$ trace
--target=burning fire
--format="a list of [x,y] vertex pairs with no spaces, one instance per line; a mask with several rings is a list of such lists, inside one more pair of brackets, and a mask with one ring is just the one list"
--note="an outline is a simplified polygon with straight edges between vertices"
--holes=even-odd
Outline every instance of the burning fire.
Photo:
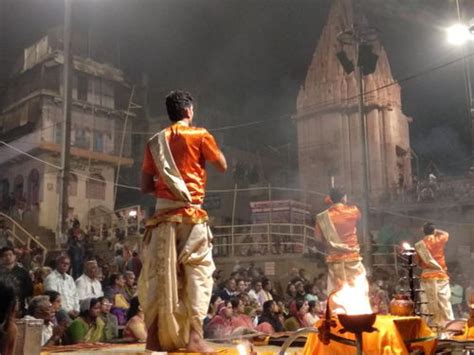
[[403,241],[402,246],[404,250],[408,250],[412,249],[411,245],[407,242],[404,242]]
[[330,298],[332,314],[345,314],[352,315],[369,314],[373,313],[370,305],[368,283],[365,275],[363,274],[355,278],[352,284],[345,283],[341,289],[335,292]]

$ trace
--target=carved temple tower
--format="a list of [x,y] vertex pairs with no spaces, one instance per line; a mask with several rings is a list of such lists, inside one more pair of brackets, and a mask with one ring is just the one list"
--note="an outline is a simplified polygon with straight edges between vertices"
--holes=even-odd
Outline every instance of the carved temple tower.
[[[326,192],[330,186],[333,175],[336,185],[343,185],[352,198],[357,199],[362,194],[362,172],[360,126],[357,103],[358,91],[355,71],[347,75],[335,54],[343,48],[337,37],[343,31],[352,27],[354,22],[367,21],[362,16],[355,18],[354,7],[351,0],[334,0],[327,21],[314,53],[305,81],[300,90],[297,100],[297,112],[294,118],[297,128],[300,182],[302,188],[322,192]],[[371,200],[375,202],[387,197],[397,190],[398,185],[409,185],[411,181],[410,145],[409,140],[409,123],[411,119],[402,113],[400,86],[394,83],[387,54],[379,41],[372,42],[374,52],[378,57],[376,69],[374,73],[364,77],[365,97],[365,111],[367,123],[369,173],[369,188]],[[355,46],[343,46],[348,58],[354,60]]]

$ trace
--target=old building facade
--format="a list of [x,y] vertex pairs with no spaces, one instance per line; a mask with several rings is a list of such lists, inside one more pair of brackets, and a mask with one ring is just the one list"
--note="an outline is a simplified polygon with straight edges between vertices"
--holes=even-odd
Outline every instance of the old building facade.
[[[0,148],[0,201],[3,209],[22,219],[27,219],[43,227],[54,230],[56,226],[58,209],[59,171],[63,116],[62,93],[63,58],[62,47],[62,31],[58,29],[50,31],[36,43],[25,49],[9,80],[0,115],[0,139],[4,144]],[[69,186],[69,201],[70,217],[78,218],[83,225],[87,225],[91,218],[102,216],[109,218],[115,207],[114,185],[117,167],[124,169],[133,165],[134,161],[131,157],[131,128],[138,115],[137,111],[129,111],[133,88],[121,70],[110,64],[99,62],[87,57],[85,46],[80,37],[73,37],[74,59],[72,120],[71,139],[71,172]]]

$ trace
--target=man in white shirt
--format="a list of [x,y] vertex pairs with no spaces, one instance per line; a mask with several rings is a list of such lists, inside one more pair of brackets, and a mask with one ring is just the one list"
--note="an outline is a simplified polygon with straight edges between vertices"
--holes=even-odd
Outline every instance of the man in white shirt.
[[56,260],[56,269],[47,276],[44,283],[44,287],[45,291],[55,291],[60,293],[62,302],[63,309],[67,311],[70,317],[74,318],[78,315],[79,309],[79,301],[76,288],[76,285],[73,279],[67,272],[71,266],[71,262],[68,256],[64,255],[60,255]]
[[92,260],[86,262],[84,266],[84,273],[76,281],[76,285],[77,293],[79,301],[88,298],[96,298],[101,297],[104,295],[100,281],[98,279],[99,268],[96,260]]

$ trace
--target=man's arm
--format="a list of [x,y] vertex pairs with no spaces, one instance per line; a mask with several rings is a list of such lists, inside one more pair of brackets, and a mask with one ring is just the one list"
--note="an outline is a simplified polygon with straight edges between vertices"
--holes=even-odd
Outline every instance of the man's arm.
[[223,173],[224,172],[227,170],[227,163],[225,158],[222,152],[219,152],[219,156],[217,160],[210,162],[218,171]]
[[145,194],[154,193],[154,176],[146,172],[142,171],[141,184],[141,192]]

